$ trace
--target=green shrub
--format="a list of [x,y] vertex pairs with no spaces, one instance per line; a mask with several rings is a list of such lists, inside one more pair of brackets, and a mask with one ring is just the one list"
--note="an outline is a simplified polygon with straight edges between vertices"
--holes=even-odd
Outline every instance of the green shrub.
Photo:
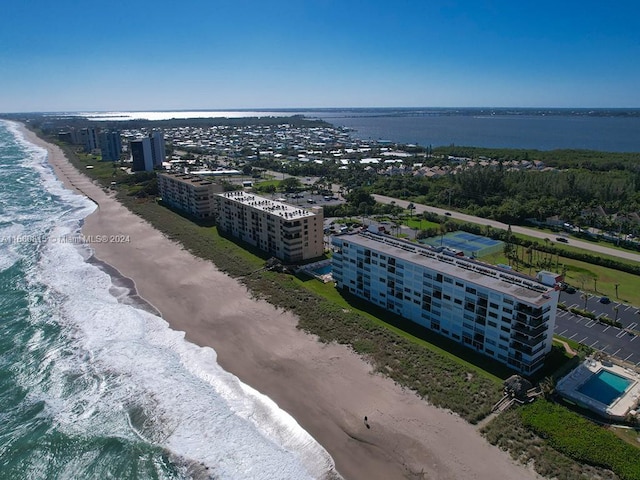
[[559,405],[542,400],[537,401],[520,409],[520,416],[524,425],[549,442],[552,447],[579,462],[611,469],[623,480],[640,480],[640,450],[618,438],[615,434],[595,424],[575,413]]

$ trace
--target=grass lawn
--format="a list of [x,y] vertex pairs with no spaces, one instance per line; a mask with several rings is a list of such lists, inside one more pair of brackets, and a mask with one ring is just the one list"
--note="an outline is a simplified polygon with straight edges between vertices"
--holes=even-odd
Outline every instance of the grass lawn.
[[[553,255],[551,269],[561,274],[563,267],[566,267],[566,282],[592,294],[598,296],[607,296],[618,301],[633,305],[640,306],[640,276],[560,256],[558,259]],[[502,252],[499,252],[479,259],[494,265],[499,263],[508,264],[509,262]],[[534,274],[543,267],[535,267],[521,266],[518,271],[527,274]],[[618,284],[618,297],[616,298],[615,284]],[[556,259],[558,267],[556,270]]]

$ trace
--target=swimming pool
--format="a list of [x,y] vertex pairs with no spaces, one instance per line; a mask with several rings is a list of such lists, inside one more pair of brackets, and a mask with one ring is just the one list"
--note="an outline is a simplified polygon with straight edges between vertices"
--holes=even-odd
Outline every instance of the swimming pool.
[[331,264],[329,264],[324,266],[317,269],[312,270],[312,273],[316,275],[323,275],[331,273],[332,269]]
[[601,370],[595,375],[594,375],[577,389],[577,391],[597,401],[606,405],[610,405],[613,400],[621,396],[626,390],[632,382],[632,380],[606,370]]

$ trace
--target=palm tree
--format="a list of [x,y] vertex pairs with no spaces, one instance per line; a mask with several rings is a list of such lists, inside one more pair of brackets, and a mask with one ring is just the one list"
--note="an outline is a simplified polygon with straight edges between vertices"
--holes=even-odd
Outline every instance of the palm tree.
[[585,302],[584,307],[585,312],[587,309],[587,303],[591,295],[587,293],[584,293],[582,296]]
[[410,219],[412,219],[412,215],[413,209],[414,211],[416,207],[415,206],[413,203],[409,203],[407,206],[408,211],[409,209],[410,215]]

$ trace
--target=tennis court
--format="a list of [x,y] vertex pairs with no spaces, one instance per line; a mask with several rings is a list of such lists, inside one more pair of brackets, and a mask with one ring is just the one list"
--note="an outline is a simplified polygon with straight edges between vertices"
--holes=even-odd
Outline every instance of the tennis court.
[[464,252],[465,256],[481,257],[504,250],[504,242],[462,231],[455,231],[442,236],[433,237],[428,239],[422,240],[423,243],[433,246],[443,246]]

